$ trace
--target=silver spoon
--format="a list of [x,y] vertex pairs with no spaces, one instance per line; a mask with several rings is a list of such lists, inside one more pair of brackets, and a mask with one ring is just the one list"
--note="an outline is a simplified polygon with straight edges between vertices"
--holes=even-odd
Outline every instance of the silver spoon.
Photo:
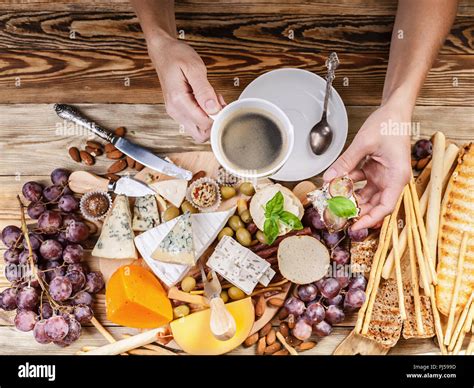
[[314,154],[321,155],[326,151],[332,142],[333,136],[333,132],[327,120],[327,108],[328,102],[331,92],[332,82],[335,77],[335,71],[339,63],[339,61],[336,53],[332,52],[326,61],[327,73],[327,78],[326,89],[322,116],[320,121],[314,125],[310,132],[310,145]]

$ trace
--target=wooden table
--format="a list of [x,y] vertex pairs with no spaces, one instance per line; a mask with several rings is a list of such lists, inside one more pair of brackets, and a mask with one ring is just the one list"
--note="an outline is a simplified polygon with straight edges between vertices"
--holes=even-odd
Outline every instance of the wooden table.
[[[178,126],[166,114],[158,81],[146,51],[146,47],[137,19],[126,1],[61,1],[29,0],[16,4],[8,0],[0,0],[0,227],[10,224],[19,224],[19,211],[15,197],[24,182],[32,179],[46,181],[51,170],[57,167],[82,168],[68,157],[68,147],[84,145],[87,136],[74,128],[64,128],[52,109],[53,102],[75,103],[92,118],[109,128],[126,125],[129,138],[160,153],[209,149],[209,145],[196,144],[179,132]],[[177,23],[185,38],[201,55],[208,66],[210,81],[228,102],[234,100],[248,83],[263,72],[282,67],[299,67],[324,75],[324,60],[330,50],[337,50],[341,63],[334,85],[346,104],[349,116],[349,141],[379,102],[387,63],[390,37],[397,1],[387,0],[291,1],[257,0],[205,2],[193,0],[177,4]],[[473,140],[474,94],[474,5],[468,0],[462,0],[454,26],[420,94],[414,116],[415,122],[420,122],[421,136],[428,136],[436,130],[444,131],[449,138],[459,143]],[[99,346],[108,343],[94,327],[87,327],[79,341],[67,348],[37,344],[30,333],[19,332],[12,325],[12,315],[1,311],[0,316],[0,354],[72,354],[85,345]],[[351,330],[354,321],[351,317],[307,354],[330,354]],[[390,353],[405,354],[429,352],[438,350],[432,340],[402,340]],[[133,330],[114,325],[106,320],[103,295],[99,295],[95,307],[96,316],[117,339]],[[90,171],[104,173],[107,162],[102,158]],[[253,354],[255,350],[238,348],[234,354]],[[97,260],[89,257],[87,261],[93,269],[97,269]],[[0,288],[8,287],[8,283],[2,274]]]

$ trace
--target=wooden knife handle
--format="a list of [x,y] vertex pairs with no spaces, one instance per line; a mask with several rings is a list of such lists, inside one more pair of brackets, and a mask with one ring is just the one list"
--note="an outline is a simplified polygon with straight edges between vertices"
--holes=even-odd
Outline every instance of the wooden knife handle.
[[235,335],[236,331],[236,324],[233,316],[229,312],[226,308],[224,302],[219,296],[210,300],[210,327],[211,331],[215,337],[219,340],[223,341],[231,339]]
[[88,172],[84,171],[75,171],[70,175],[69,180],[69,186],[72,191],[81,194],[91,191],[99,190],[104,191],[108,191],[108,186],[109,180],[105,178],[100,177]]

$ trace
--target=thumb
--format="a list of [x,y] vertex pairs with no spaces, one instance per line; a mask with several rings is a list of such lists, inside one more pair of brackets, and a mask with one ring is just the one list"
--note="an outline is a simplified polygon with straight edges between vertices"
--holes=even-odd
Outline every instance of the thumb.
[[206,72],[204,68],[204,71],[200,70],[193,70],[187,74],[188,81],[193,91],[194,96],[197,102],[202,109],[209,115],[218,113],[221,109],[221,105],[213,88],[207,79]]
[[361,144],[355,139],[347,149],[332,165],[329,169],[327,169],[323,176],[324,181],[328,182],[335,178],[342,176],[349,173],[356,168],[361,160],[367,156],[370,152]]

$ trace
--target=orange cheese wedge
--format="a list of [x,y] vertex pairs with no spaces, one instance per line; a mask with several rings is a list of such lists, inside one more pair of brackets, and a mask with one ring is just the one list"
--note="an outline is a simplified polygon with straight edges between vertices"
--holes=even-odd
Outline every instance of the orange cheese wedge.
[[120,325],[137,328],[154,328],[162,326],[172,321],[173,315],[171,303],[167,296],[165,291],[159,282],[149,270],[137,265],[126,265],[119,268],[111,277],[106,288],[106,302],[107,318],[111,321]]
[[255,321],[254,307],[250,297],[224,305],[234,318],[236,323],[236,334],[230,339],[225,341],[221,341],[215,338],[210,329],[210,309],[197,312],[173,321],[170,325],[175,342],[187,353],[193,355],[220,355],[228,352],[242,344],[249,334]]

